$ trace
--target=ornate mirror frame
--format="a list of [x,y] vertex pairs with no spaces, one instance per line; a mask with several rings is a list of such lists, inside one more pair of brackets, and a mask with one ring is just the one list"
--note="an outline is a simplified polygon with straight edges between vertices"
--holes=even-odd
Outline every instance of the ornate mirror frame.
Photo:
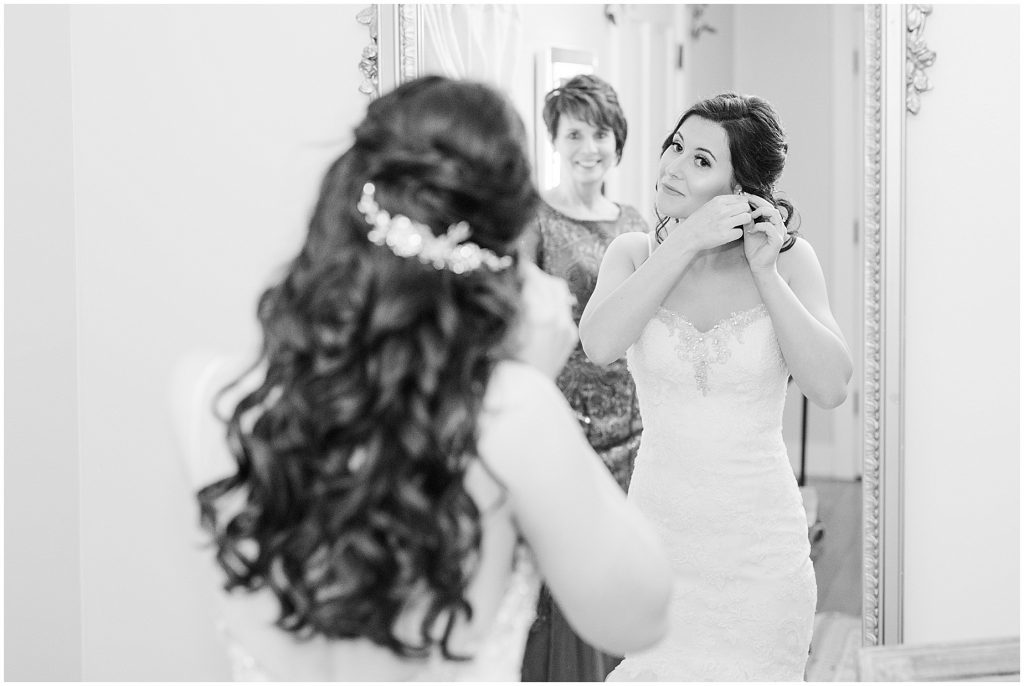
[[902,514],[903,416],[901,403],[903,382],[902,318],[904,253],[902,235],[904,120],[901,108],[892,106],[903,101],[902,92],[895,89],[904,75],[901,53],[903,24],[900,6],[870,5],[865,8],[865,86],[864,273],[864,330],[863,485],[863,604],[862,608],[863,646],[902,642]]
[[[863,566],[862,645],[902,644],[903,616],[903,554],[904,356],[903,341],[904,259],[905,129],[908,112],[914,114],[920,106],[919,93],[930,88],[922,71],[935,57],[921,42],[924,18],[932,10],[926,5],[865,5],[864,86],[864,129],[863,352],[863,533]],[[421,60],[422,18],[417,4],[373,5],[361,12],[359,20],[370,27],[371,42],[364,50],[360,67],[364,76],[364,93],[375,96],[419,75]]]

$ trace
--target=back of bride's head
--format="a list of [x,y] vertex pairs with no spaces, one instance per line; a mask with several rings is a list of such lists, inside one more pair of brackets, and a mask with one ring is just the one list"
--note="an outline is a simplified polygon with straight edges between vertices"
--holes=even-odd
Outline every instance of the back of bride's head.
[[463,220],[471,226],[473,243],[503,254],[511,253],[513,243],[535,210],[537,201],[527,154],[524,126],[508,99],[483,84],[451,80],[436,76],[417,79],[370,103],[365,119],[356,128],[354,145],[328,173],[320,200],[337,202],[336,211],[352,222],[355,235],[342,236],[365,247],[365,242],[358,240],[367,225],[355,208],[366,180],[375,183],[377,202],[392,214],[399,213],[430,226],[438,234],[450,225]]
[[[279,282],[264,291],[257,310],[263,332],[259,387],[245,395],[226,419],[229,446],[237,463],[236,473],[199,491],[202,523],[213,536],[218,560],[227,577],[227,588],[270,589],[280,602],[279,627],[303,635],[369,639],[399,654],[417,655],[447,644],[433,630],[470,608],[465,595],[480,550],[480,515],[462,480],[468,465],[476,458],[477,418],[491,370],[507,354],[508,334],[518,312],[520,281],[513,257],[515,242],[538,204],[526,150],[523,125],[508,100],[484,85],[426,76],[372,101],[351,148],[332,164],[323,181],[305,242]],[[427,602],[418,641],[395,635],[395,622],[411,602]]]

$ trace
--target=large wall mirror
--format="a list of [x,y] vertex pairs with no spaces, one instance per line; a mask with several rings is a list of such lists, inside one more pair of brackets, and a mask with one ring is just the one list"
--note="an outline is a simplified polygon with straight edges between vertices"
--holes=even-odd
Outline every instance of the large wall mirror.
[[857,647],[902,643],[902,547],[901,496],[902,460],[901,359],[903,124],[913,106],[906,76],[907,32],[918,6],[852,5],[373,5],[361,14],[371,36],[362,64],[371,97],[419,74],[438,73],[488,81],[504,89],[516,104],[534,141],[539,185],[550,183],[543,172],[550,145],[538,117],[544,84],[539,83],[564,67],[551,61],[565,55],[609,81],[618,90],[630,127],[622,162],[608,182],[608,195],[633,205],[652,218],[654,180],[661,142],[684,110],[697,99],[728,90],[760,95],[775,104],[790,137],[790,154],[780,188],[801,214],[801,232],[812,242],[826,272],[833,309],[858,363],[847,402],[833,411],[803,410],[794,391],[787,411],[786,432],[794,467],[818,513],[829,512],[818,567],[829,567],[825,584],[819,577],[819,615],[837,608],[854,620]]

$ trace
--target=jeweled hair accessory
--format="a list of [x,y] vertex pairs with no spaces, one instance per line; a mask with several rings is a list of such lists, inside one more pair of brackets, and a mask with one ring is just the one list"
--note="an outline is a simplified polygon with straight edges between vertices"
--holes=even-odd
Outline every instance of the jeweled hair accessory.
[[443,236],[435,236],[430,228],[403,215],[392,215],[379,207],[374,198],[375,188],[373,183],[367,182],[363,188],[363,193],[357,207],[372,227],[367,236],[374,244],[388,247],[395,255],[405,258],[417,257],[421,262],[432,265],[437,269],[447,269],[457,274],[469,272],[484,266],[493,271],[504,269],[514,264],[511,256],[498,256],[492,251],[471,242],[461,242],[470,236],[470,225],[464,221],[451,225]]

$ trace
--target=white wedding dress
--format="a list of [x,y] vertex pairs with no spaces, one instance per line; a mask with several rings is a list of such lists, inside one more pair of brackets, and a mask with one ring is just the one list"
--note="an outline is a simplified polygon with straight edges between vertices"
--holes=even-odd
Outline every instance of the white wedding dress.
[[608,681],[802,681],[808,655],[816,602],[816,585],[809,547],[806,513],[782,437],[782,418],[789,374],[764,304],[732,315],[703,333],[681,315],[661,308],[626,355],[636,384],[644,429],[628,495],[655,526],[668,550],[675,578],[668,635],[653,648],[628,656],[609,676]]
[[[469,655],[469,659],[457,661],[445,659],[437,649],[428,658],[400,660],[386,649],[373,644],[367,639],[330,641],[320,638],[307,641],[308,659],[316,664],[335,665],[332,680],[371,682],[379,681],[460,682],[519,682],[526,640],[533,621],[541,582],[532,554],[521,544],[516,550],[514,566],[504,593],[489,625],[458,633],[460,646],[455,652]],[[277,674],[260,659],[259,653],[239,640],[228,624],[229,610],[219,625],[219,631],[227,649],[233,681],[243,682],[294,681],[295,676]],[[276,601],[269,600],[268,592],[262,591],[260,600],[277,609]],[[303,647],[297,641],[290,651],[298,656]],[[240,593],[242,597],[233,602],[253,602]],[[248,619],[252,616],[247,611],[243,618]],[[415,622],[404,627],[408,630]]]

